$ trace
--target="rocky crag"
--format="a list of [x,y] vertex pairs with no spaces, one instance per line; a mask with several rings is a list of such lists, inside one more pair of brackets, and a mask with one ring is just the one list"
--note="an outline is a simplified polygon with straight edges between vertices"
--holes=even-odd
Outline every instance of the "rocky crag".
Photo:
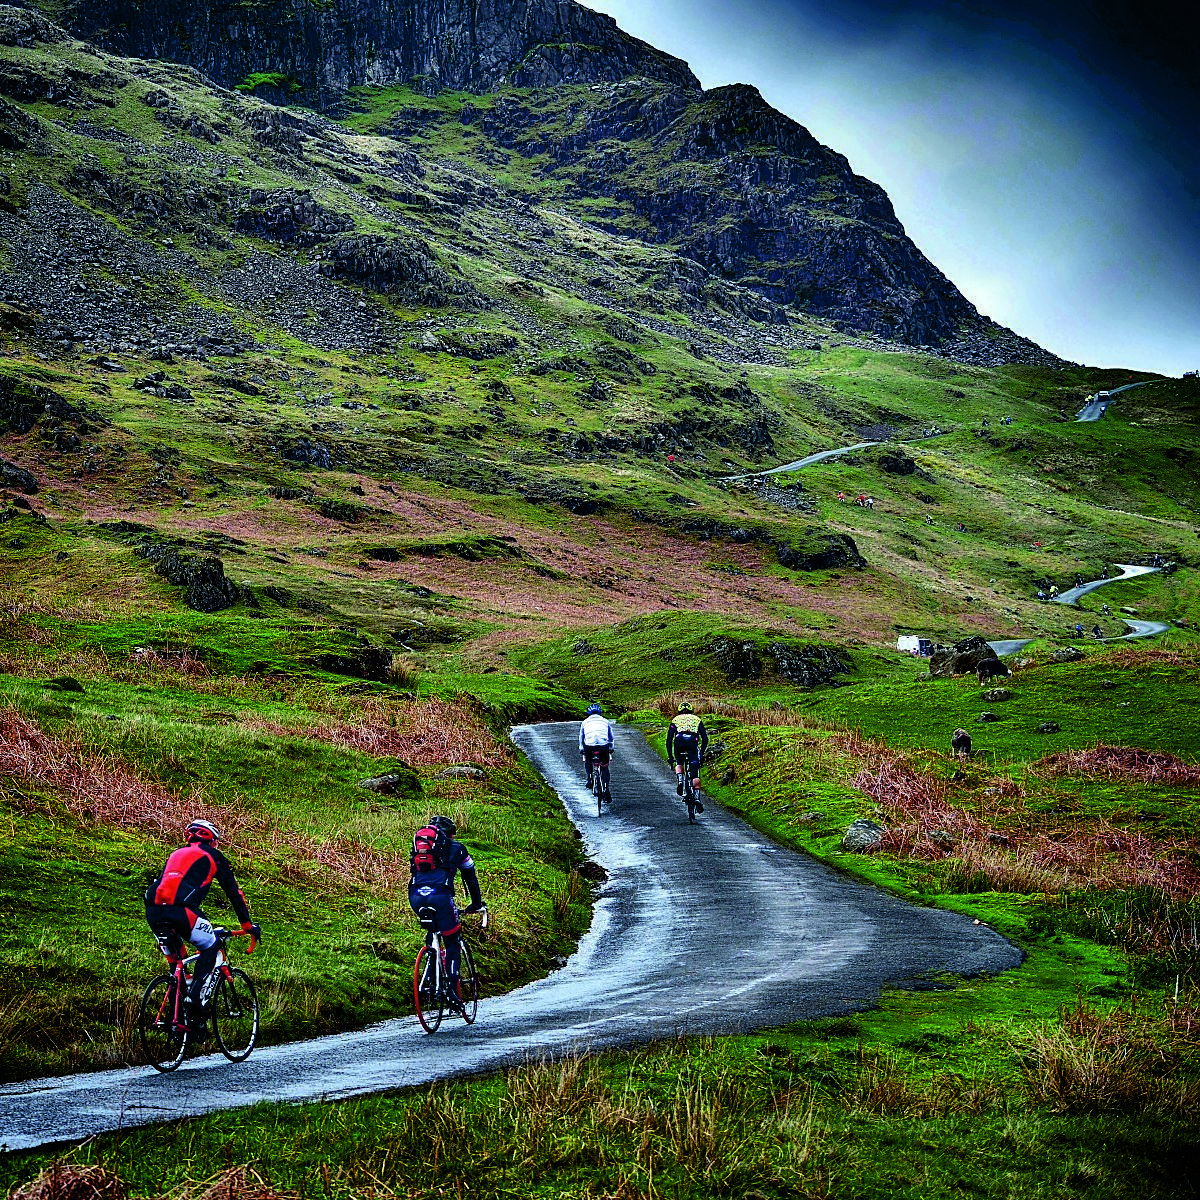
[[[748,315],[778,324],[803,311],[844,331],[932,349],[957,359],[989,365],[1012,361],[1051,363],[1053,356],[982,316],[908,238],[882,188],[854,173],[843,156],[821,145],[801,126],[769,107],[754,88],[740,85],[703,91],[686,64],[623,33],[611,19],[567,0],[413,0],[397,6],[374,0],[266,0],[249,4],[184,4],[177,0],[76,0],[54,9],[72,32],[118,55],[190,64],[226,88],[256,90],[269,99],[343,114],[362,98],[354,89],[405,87],[432,97],[458,88],[478,94],[480,100],[430,109],[399,102],[381,129],[401,143],[430,138],[434,126],[458,125],[450,140],[472,137],[462,165],[486,172],[520,160],[503,187],[535,205],[551,198],[599,228],[670,250],[753,296]],[[267,135],[285,143],[308,136],[275,115]]]

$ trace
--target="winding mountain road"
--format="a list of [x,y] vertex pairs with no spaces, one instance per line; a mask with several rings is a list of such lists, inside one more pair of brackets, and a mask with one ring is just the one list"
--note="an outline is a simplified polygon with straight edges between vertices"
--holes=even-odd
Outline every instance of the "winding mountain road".
[[723,481],[731,482],[800,469],[816,463],[854,451],[882,444],[878,441],[864,441],[853,445],[825,450],[769,469],[738,475],[721,477]]
[[996,973],[1020,965],[1021,953],[992,930],[950,911],[914,906],[773,843],[715,804],[690,827],[670,774],[637,730],[618,728],[612,812],[598,818],[580,776],[575,722],[519,727],[513,738],[562,798],[591,855],[611,874],[597,902],[592,926],[565,968],[513,992],[485,1000],[471,1028],[454,1019],[432,1038],[421,1031],[414,1018],[402,1018],[356,1032],[258,1050],[240,1066],[213,1055],[189,1060],[172,1076],[137,1067],[0,1087],[0,1150],[79,1140],[95,1133],[274,1100],[299,1102],[379,1092],[494,1069],[569,1050],[633,1044],[670,1035],[751,1030],[870,1007],[884,985],[915,985],[930,975]]
[[1105,413],[1113,397],[1122,392],[1156,382],[1155,380],[1147,380],[1121,386],[1105,392],[1101,392],[1089,397],[1084,406],[1077,415],[1076,422],[1091,422],[1099,420]]

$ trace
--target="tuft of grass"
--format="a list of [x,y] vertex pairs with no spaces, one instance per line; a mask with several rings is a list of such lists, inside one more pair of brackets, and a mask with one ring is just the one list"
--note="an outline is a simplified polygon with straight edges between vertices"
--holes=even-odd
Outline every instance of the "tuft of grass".
[[1059,1024],[1032,1032],[1027,1039],[1022,1063],[1030,1098],[1057,1113],[1193,1113],[1200,1098],[1200,1080],[1193,1075],[1179,1075],[1178,1048],[1163,1045],[1151,1029],[1127,1008],[1105,1012],[1083,1001],[1063,1013]]

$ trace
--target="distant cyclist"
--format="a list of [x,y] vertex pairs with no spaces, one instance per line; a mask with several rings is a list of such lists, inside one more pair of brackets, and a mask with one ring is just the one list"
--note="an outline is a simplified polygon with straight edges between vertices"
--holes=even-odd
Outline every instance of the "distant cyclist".
[[410,862],[411,876],[408,895],[411,908],[420,917],[422,909],[433,910],[446,950],[446,970],[451,983],[451,1001],[458,1000],[461,951],[461,919],[455,900],[455,876],[460,871],[471,900],[467,913],[486,911],[474,863],[465,845],[455,839],[457,828],[455,822],[447,816],[436,816],[414,834]]
[[588,788],[592,785],[594,771],[599,770],[602,789],[602,801],[611,802],[609,765],[614,749],[614,735],[611,722],[603,716],[601,704],[593,703],[588,708],[586,717],[581,723],[579,733],[579,752],[586,766]]
[[206,984],[216,965],[219,947],[213,926],[200,910],[213,880],[219,883],[241,923],[241,930],[261,939],[261,929],[251,921],[246,901],[235,879],[230,863],[216,846],[221,836],[216,826],[205,820],[194,820],[186,827],[187,844],[171,853],[158,879],[145,891],[146,920],[173,966],[179,959],[185,941],[191,942],[200,952],[185,1005],[185,1018],[194,1039],[202,1040],[207,1033],[202,1015]]
[[668,761],[679,778],[677,782],[677,795],[682,795],[684,790],[683,772],[686,767],[692,780],[697,812],[704,812],[699,793],[699,775],[709,740],[703,721],[694,714],[690,703],[684,702],[679,705],[678,712],[667,732],[666,746]]

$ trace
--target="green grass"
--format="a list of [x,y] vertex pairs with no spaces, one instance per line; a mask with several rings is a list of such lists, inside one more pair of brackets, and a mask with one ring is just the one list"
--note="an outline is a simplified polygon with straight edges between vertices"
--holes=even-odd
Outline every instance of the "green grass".
[[[131,1026],[140,986],[161,961],[142,918],[141,895],[192,809],[219,803],[252,823],[228,850],[267,941],[251,966],[265,996],[264,1037],[267,1043],[355,1027],[411,1010],[411,963],[421,938],[396,881],[332,867],[347,842],[379,864],[405,860],[411,831],[437,809],[452,811],[477,861],[495,921],[480,939],[479,960],[487,993],[540,974],[549,958],[568,949],[587,924],[588,893],[569,884],[579,852],[565,815],[523,760],[511,757],[479,783],[441,780],[430,769],[422,791],[381,798],[358,788],[357,781],[403,765],[313,740],[303,734],[338,713],[354,721],[356,702],[313,683],[273,694],[270,686],[230,686],[220,694],[198,695],[185,686],[133,685],[89,679],[83,694],[52,691],[35,683],[0,676],[2,699],[50,734],[67,737],[86,761],[116,761],[179,797],[165,833],[80,819],[49,789],[13,780],[0,784],[0,798],[14,818],[0,837],[0,889],[9,919],[0,935],[9,970],[0,998],[3,1073],[8,1079],[137,1061]],[[461,746],[466,762],[493,755],[486,737]],[[207,905],[214,919],[230,919],[216,890]],[[263,721],[295,730],[290,736],[257,727]],[[46,896],[56,895],[53,922],[46,921]],[[507,704],[531,702],[510,688]],[[332,861],[317,856],[321,846],[334,850]]]

